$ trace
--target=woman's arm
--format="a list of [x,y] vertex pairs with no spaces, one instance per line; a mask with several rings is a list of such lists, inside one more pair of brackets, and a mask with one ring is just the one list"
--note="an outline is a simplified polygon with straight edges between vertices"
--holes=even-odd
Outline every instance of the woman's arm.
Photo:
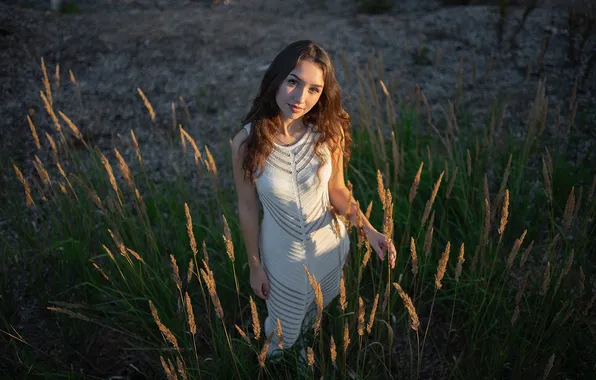
[[[353,199],[349,189],[345,186],[343,172],[343,157],[341,149],[337,149],[332,156],[332,174],[329,183],[329,195],[331,204],[341,215],[348,216],[352,225],[358,226],[358,219],[360,219],[366,238],[379,257],[383,260],[385,256],[383,250],[387,250],[389,254],[389,261],[391,269],[395,267],[396,251],[393,242],[386,237],[383,233],[379,232],[372,226]],[[348,205],[352,206],[348,211]]]
[[[343,216],[348,216],[351,224],[358,227],[358,220],[359,218],[365,233],[371,230],[375,230],[374,228],[359,208],[354,198],[350,200],[351,194],[348,188],[346,187],[344,178],[343,155],[341,149],[337,148],[332,154],[332,174],[328,184],[329,190],[329,196],[331,205]],[[350,210],[348,210],[348,205],[351,205]]]
[[255,186],[244,179],[244,171],[242,168],[244,153],[246,148],[246,144],[241,146],[242,142],[248,137],[247,131],[243,129],[236,135],[232,141],[232,153],[234,180],[236,187],[238,202],[238,210],[241,229],[247,252],[249,267],[255,268],[260,266],[258,242],[259,230],[259,222],[258,218],[259,212],[259,205],[258,198]]

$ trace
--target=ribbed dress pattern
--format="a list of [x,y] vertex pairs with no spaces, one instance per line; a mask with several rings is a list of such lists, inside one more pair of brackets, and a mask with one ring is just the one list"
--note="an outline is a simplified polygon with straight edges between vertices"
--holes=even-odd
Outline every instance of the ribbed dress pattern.
[[[270,284],[270,293],[266,302],[268,314],[264,323],[264,329],[267,336],[277,328],[277,319],[281,323],[284,349],[291,347],[299,336],[302,327],[310,323],[316,309],[313,290],[307,278],[304,265],[321,285],[324,307],[338,295],[342,269],[350,248],[349,236],[345,225],[338,219],[340,230],[339,237],[334,230],[332,223],[333,217],[328,208],[329,200],[328,183],[332,172],[330,150],[323,144],[326,162],[321,170],[321,184],[317,180],[317,169],[320,161],[315,152],[315,143],[320,136],[309,127],[299,139],[290,146],[274,145],[274,149],[267,159],[263,173],[256,181],[256,188],[263,210],[259,240],[261,260]],[[278,340],[275,332],[270,347],[270,352],[277,348]],[[251,124],[245,126],[250,135]]]

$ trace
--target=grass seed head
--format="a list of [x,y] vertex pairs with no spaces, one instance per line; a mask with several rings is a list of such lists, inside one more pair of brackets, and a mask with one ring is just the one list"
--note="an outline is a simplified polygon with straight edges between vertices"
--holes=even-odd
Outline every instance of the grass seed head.
[[424,161],[422,161],[415,176],[412,184],[410,190],[408,200],[410,205],[411,205],[416,194],[418,186],[419,186],[421,173],[424,165]]
[[182,285],[179,270],[175,257],[171,254],[170,253],[170,257],[173,273],[173,278],[175,283],[177,287],[180,292],[182,291]]
[[505,229],[505,227],[508,221],[508,216],[509,216],[508,212],[509,204],[509,192],[508,188],[505,192],[505,196],[502,209],[500,224],[498,230],[499,235],[503,236],[502,235]]
[[312,347],[308,347],[307,350],[307,357],[308,365],[311,367],[313,367],[315,362],[314,353]]
[[456,269],[455,278],[456,282],[459,282],[459,279],[461,275],[463,268],[463,263],[465,262],[464,253],[464,243],[462,243],[460,247],[457,265]]
[[373,201],[371,201],[367,207],[367,209],[365,213],[365,217],[368,219],[370,219],[370,217],[372,210]]
[[257,310],[256,305],[252,297],[252,296],[249,297],[251,310],[252,324],[253,333],[256,341],[260,339],[261,332],[261,328],[259,320],[259,318]]
[[364,334],[365,318],[365,308],[364,303],[361,297],[359,297],[358,319],[358,333],[360,337]]
[[148,111],[149,112],[151,121],[155,121],[156,116],[153,108],[151,104],[146,96],[140,88],[137,88],[137,90],[142,99],[144,104]]
[[187,273],[186,282],[188,284],[191,282],[193,273],[194,273],[194,262],[192,258],[189,261]]
[[385,189],[383,181],[383,178],[381,173],[380,170],[377,170],[377,188],[379,197],[381,200],[383,207],[384,209],[385,207]]
[[116,194],[120,204],[122,207],[122,200],[121,200],[119,191],[117,183],[111,166],[107,158],[100,151],[100,157],[104,167],[108,175],[110,183],[111,184],[113,189]]
[[58,163],[59,161],[58,151],[57,146],[53,138],[46,132],[45,133],[46,137],[50,145],[50,146],[52,157],[55,163]]
[[234,245],[232,240],[231,231],[228,224],[227,220],[223,214],[222,215],[224,227],[224,235],[222,236],[225,244],[226,250],[226,252],[230,260],[233,262],[235,261]]
[[515,240],[514,245],[510,254],[507,261],[507,269],[511,269],[512,266],[516,256],[522,244],[527,232],[527,228],[522,234],[521,237]]
[[520,267],[523,267],[526,261],[533,246],[534,242],[534,240],[532,240],[530,244],[525,250],[520,260]]
[[251,344],[250,340],[244,331],[236,324],[235,323],[235,328],[240,335],[242,339],[250,345]]
[[187,203],[185,203],[185,211],[187,223],[187,233],[189,237],[190,245],[192,251],[194,256],[196,257],[197,253],[198,253],[197,246],[192,226],[192,217]]
[[421,222],[421,226],[424,226],[430,214],[430,212],[435,200],[443,177],[445,173],[445,170],[443,170],[435,184],[432,191],[431,198],[427,201],[424,212],[423,217]]
[[62,118],[67,124],[71,131],[75,136],[77,139],[81,141],[86,145],[86,144],[80,131],[77,126],[73,123],[71,119],[66,116],[63,112],[59,111],[58,112],[59,114]]
[[27,119],[30,130],[36,146],[39,151],[41,148],[40,141],[34,124],[30,116],[28,115],[27,114]]
[[51,181],[49,175],[47,171],[44,167],[42,162],[37,155],[34,155],[34,160],[35,158],[34,165],[36,170],[41,179],[43,184],[47,186],[48,185],[50,185]]
[[483,229],[483,244],[487,244],[491,226],[491,210],[488,198],[485,198],[484,202],[485,204],[485,213]]
[[418,259],[417,255],[415,242],[413,237],[411,237],[410,248],[410,252],[412,263],[412,272],[415,276],[418,272]]
[[435,279],[435,284],[437,289],[439,289],[443,286],[441,282],[443,278],[445,273],[448,260],[450,251],[450,242],[448,241],[445,249],[443,253],[439,262]]
[[283,349],[283,334],[282,327],[279,317],[277,320],[277,326],[276,330],[278,339],[278,347],[281,349]]
[[188,293],[189,292],[185,292],[185,300],[186,308],[188,316],[188,323],[190,331],[193,336],[195,336],[197,332],[197,327],[195,321],[193,309],[190,297]]
[[446,199],[449,199],[453,188],[454,187],[454,183],[458,173],[458,167],[457,165],[454,172],[449,182],[448,187],[446,193]]
[[131,129],[130,131],[132,140],[135,151],[135,153],[141,166],[143,166],[143,162],[140,150],[139,145],[133,130]]
[[337,353],[335,341],[333,336],[331,336],[330,341],[330,356],[333,364],[335,364],[336,363]]
[[48,98],[42,91],[40,91],[40,95],[43,101],[46,110],[50,116],[54,125],[55,125],[56,129],[59,133],[62,133],[62,128],[56,115],[54,111],[53,106],[51,100],[51,94]]
[[188,380],[187,374],[184,365],[179,357],[176,358],[176,363],[178,372],[182,378],[182,380]]
[[131,189],[135,188],[131,170],[120,153],[117,148],[114,148],[114,150],[116,157],[118,161],[118,167],[124,179],[127,184]]
[[394,281],[393,285],[402,299],[403,303],[407,310],[410,318],[410,326],[414,331],[418,331],[419,326],[420,322],[412,301],[408,294],[406,294],[398,283]]
[[425,234],[424,249],[424,253],[427,257],[430,252],[431,247],[433,238],[434,226],[434,222],[435,212],[433,211]]
[[175,370],[171,364],[171,361],[170,363],[166,362],[162,356],[160,356],[160,361],[166,375],[167,380],[178,380]]
[[160,319],[157,311],[152,301],[149,299],[149,304],[152,316],[158,327],[161,333],[163,334],[167,341],[171,343],[176,350],[180,349],[179,348],[178,343],[176,338],[170,330],[162,323]]
[[345,312],[345,310],[347,306],[346,293],[345,286],[345,282],[343,274],[343,272],[341,277],[340,284],[340,297],[339,302],[342,312]]
[[347,320],[346,320],[344,324],[343,344],[344,352],[347,352],[348,347],[351,342],[350,337],[349,326]]
[[208,146],[205,145],[205,149],[207,157],[207,168],[215,178],[218,174],[217,172],[217,168],[213,157],[208,147]]
[[267,355],[270,344],[272,340],[273,335],[276,331],[272,331],[267,338],[258,356],[258,361],[261,368],[264,368]]
[[369,316],[369,320],[366,329],[368,334],[370,334],[371,333],[375,318],[376,311],[378,306],[379,294],[377,293]]

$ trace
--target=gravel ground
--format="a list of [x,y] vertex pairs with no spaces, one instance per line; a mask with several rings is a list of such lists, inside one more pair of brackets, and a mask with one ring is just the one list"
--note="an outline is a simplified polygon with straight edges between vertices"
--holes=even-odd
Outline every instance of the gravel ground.
[[[141,146],[146,170],[156,182],[169,184],[177,173],[182,173],[197,192],[209,190],[208,184],[203,188],[193,173],[191,157],[182,161],[178,144],[172,144],[172,102],[176,104],[176,118],[196,140],[202,151],[206,144],[213,153],[225,187],[231,187],[228,141],[241,128],[240,121],[248,110],[267,65],[284,46],[297,39],[312,39],[327,49],[336,65],[338,79],[343,88],[347,110],[357,121],[358,86],[353,77],[347,78],[341,64],[341,54],[363,67],[374,52],[382,53],[384,65],[383,79],[401,78],[395,93],[405,97],[416,83],[420,85],[433,109],[434,118],[439,119],[448,99],[454,99],[459,61],[463,57],[464,102],[473,118],[472,128],[483,128],[487,121],[490,102],[499,93],[509,100],[500,138],[522,137],[526,128],[525,121],[536,91],[538,76],[533,75],[525,82],[528,63],[535,63],[546,28],[554,31],[544,62],[550,110],[560,105],[564,121],[574,78],[580,72],[566,60],[566,16],[552,7],[540,8],[530,14],[516,51],[498,49],[495,28],[498,17],[497,8],[486,4],[446,7],[439,0],[403,1],[390,12],[382,15],[356,14],[354,0],[241,1],[230,0],[225,4],[211,4],[207,1],[169,0],[78,0],[79,13],[59,14],[48,11],[50,1],[32,0],[2,0],[0,4],[0,106],[2,134],[0,138],[1,160],[12,158],[28,176],[33,174],[32,158],[36,151],[25,116],[31,114],[41,136],[55,131],[43,108],[39,93],[42,88],[40,61],[41,56],[51,73],[59,63],[62,80],[55,107],[71,117],[86,137],[110,157],[115,145],[135,172],[139,170],[130,141],[130,129],[134,130]],[[577,95],[579,110],[572,136],[580,142],[575,159],[580,159],[594,147],[594,138],[596,74],[592,73],[582,85]],[[149,97],[158,118],[152,124],[137,92],[137,86]],[[68,83],[68,68],[76,75],[82,96],[82,110],[73,86]],[[513,8],[506,34],[510,34],[524,10]],[[420,38],[431,63],[415,58]],[[6,215],[0,215],[0,233],[11,237]],[[0,185],[15,181],[12,169],[0,174]],[[49,163],[48,144],[44,137],[39,158]],[[36,314],[22,312],[20,325],[28,325]],[[485,80],[483,76],[491,51],[493,55],[492,71]],[[438,70],[434,70],[432,63],[436,47],[440,49]],[[190,121],[186,119],[179,96],[188,102]],[[472,83],[472,63],[475,59],[478,75],[477,83]],[[596,50],[593,40],[583,48],[588,52]],[[548,131],[552,129],[553,114],[549,114]],[[25,301],[22,309],[32,309]]]

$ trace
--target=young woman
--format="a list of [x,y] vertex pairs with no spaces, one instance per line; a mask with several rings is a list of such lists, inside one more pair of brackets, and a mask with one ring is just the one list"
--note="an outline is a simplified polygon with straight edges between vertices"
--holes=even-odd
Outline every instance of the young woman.
[[[314,293],[307,278],[304,265],[321,285],[324,306],[338,295],[341,274],[350,246],[348,231],[343,223],[339,221],[339,235],[334,231],[331,204],[340,215],[347,215],[350,194],[344,182],[344,157],[347,166],[350,156],[350,117],[340,105],[340,91],[329,56],[321,47],[308,40],[293,42],[279,53],[267,70],[251,109],[243,122],[244,127],[232,140],[233,168],[238,200],[239,216],[250,267],[250,284],[256,295],[266,300],[268,315],[264,323],[264,330],[267,336],[276,329],[278,318],[282,326],[283,348],[289,348],[295,343],[303,326],[311,321],[315,310]],[[356,226],[359,213],[366,238],[380,258],[384,259],[386,250],[390,255],[390,265],[394,267],[395,251],[394,244],[373,227],[353,202],[349,221]],[[277,334],[273,334],[270,353],[278,347]],[[259,232],[259,202],[265,208]]]

